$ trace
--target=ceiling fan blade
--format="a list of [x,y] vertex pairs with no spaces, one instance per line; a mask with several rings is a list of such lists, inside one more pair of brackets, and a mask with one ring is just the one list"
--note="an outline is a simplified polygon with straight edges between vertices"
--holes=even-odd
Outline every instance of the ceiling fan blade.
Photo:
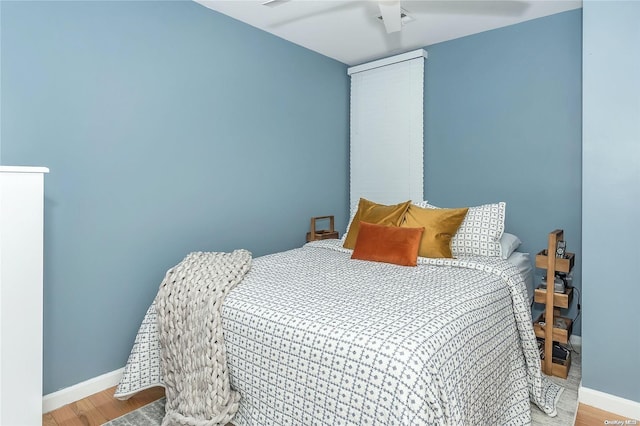
[[390,1],[386,0],[379,1],[379,6],[382,17],[387,33],[392,33],[397,32],[401,30],[401,13],[400,0],[394,0]]
[[413,14],[440,14],[502,16],[521,16],[530,6],[527,1],[519,0],[457,0],[453,1],[449,0],[432,0],[428,1],[409,1],[405,3]]
[[262,4],[263,6],[272,7],[276,7],[281,5],[289,1],[290,0],[265,0],[267,1],[263,1]]
[[314,7],[303,13],[297,13],[299,11],[303,11],[308,9],[296,8],[296,14],[279,21],[277,21],[268,26],[271,28],[277,28],[296,23],[301,23],[306,20],[332,15],[339,14],[352,9],[361,8],[361,3],[351,1],[345,2],[315,1],[313,2],[295,1],[290,4],[291,8],[302,5],[303,6],[311,5]]

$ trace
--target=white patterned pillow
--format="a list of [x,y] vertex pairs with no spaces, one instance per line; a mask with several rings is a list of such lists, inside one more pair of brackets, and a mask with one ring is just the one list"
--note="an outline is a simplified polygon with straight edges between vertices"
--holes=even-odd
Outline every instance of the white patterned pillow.
[[[502,251],[500,242],[504,229],[506,206],[506,202],[498,202],[500,203],[488,204],[474,207],[470,207],[467,214],[460,227],[452,239],[451,244],[452,253],[454,257],[475,256],[502,257]],[[425,208],[440,208],[426,203]]]
[[344,244],[344,242],[351,226],[351,224],[357,212],[357,205],[350,213],[350,217],[348,222],[347,227],[341,238],[341,243]]
[[412,203],[418,207],[425,208],[429,205],[427,200],[422,200],[424,201],[414,202]]

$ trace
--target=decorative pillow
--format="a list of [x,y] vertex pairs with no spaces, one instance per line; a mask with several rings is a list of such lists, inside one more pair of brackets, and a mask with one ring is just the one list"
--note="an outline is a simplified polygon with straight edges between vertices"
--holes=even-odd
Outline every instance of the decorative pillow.
[[[451,242],[452,253],[454,257],[475,256],[502,257],[502,250],[500,244],[500,239],[504,231],[504,226],[506,205],[503,201],[498,203],[481,205],[482,206],[469,207],[467,215]],[[438,207],[428,204],[426,208],[438,209]]]
[[354,249],[351,258],[355,259],[389,263],[405,266],[416,266],[419,247],[424,228],[412,228],[371,224],[366,222],[359,222],[359,231]]
[[[346,229],[342,236],[341,240],[343,244],[346,239],[347,236],[354,218],[358,210],[357,207],[356,208],[351,210],[350,215],[349,221]],[[428,201],[426,200],[422,200],[424,201],[417,202],[413,202],[413,204],[424,208],[428,205]]]
[[402,221],[411,201],[393,205],[386,205],[378,204],[360,197],[358,209],[351,223],[346,237],[342,246],[349,249],[354,249],[357,238],[361,221],[380,225],[399,226]]
[[501,252],[501,256],[504,260],[508,259],[511,255],[522,243],[520,239],[516,236],[512,234],[504,232],[500,240]]
[[421,239],[418,253],[420,257],[441,258],[453,258],[450,245],[453,237],[467,214],[468,208],[452,209],[430,209],[418,207],[414,205],[410,205],[405,217],[404,221],[400,226],[410,228],[424,227],[424,232]]

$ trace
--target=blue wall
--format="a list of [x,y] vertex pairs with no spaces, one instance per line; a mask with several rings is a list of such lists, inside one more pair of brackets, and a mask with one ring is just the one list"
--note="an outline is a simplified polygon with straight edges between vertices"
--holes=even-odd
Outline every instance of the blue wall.
[[349,83],[346,66],[190,2],[2,2],[2,83],[1,106],[2,163],[9,165],[43,165],[52,170],[46,178],[45,227],[44,393],[49,393],[124,366],[137,328],[167,269],[177,263],[191,250],[224,251],[247,247],[255,256],[303,245],[311,216],[336,214],[338,230],[346,226],[348,195],[348,119]]
[[[524,243],[519,250],[534,254],[547,246],[548,232],[558,228],[563,229],[569,250],[577,255],[574,273],[574,285],[581,287],[581,76],[581,10],[575,10],[426,47],[428,54],[425,72],[425,198],[434,204],[445,207],[468,206],[500,201],[507,201],[506,230],[519,236]],[[567,315],[573,318],[577,313],[575,302]],[[580,318],[573,332],[580,335]],[[537,277],[545,272],[537,269]]]
[[635,401],[640,403],[640,329],[638,325],[638,302],[640,296],[640,229],[637,224],[640,210],[640,97],[640,3],[584,1],[584,82],[583,201],[584,307],[583,386]]
[[[348,111],[349,85],[345,66],[189,2],[1,2],[2,26],[1,163],[50,166],[46,180],[45,283],[45,394],[123,366],[137,327],[166,270],[191,250],[228,250],[244,246],[259,255],[302,245],[310,216],[335,213],[338,230],[346,227],[348,199]],[[577,252],[576,285],[581,286],[581,11],[573,11],[427,47],[425,110],[425,198],[441,206],[463,206],[503,200],[508,203],[507,230],[521,236],[524,250],[534,253],[545,246],[548,231],[563,227],[571,251]]]

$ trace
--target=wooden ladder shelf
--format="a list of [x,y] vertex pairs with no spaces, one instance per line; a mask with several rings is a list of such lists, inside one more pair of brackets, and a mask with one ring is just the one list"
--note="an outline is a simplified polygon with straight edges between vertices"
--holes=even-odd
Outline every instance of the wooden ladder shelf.
[[[570,355],[564,364],[553,363],[553,340],[567,343],[571,332],[571,321],[564,318],[566,329],[553,328],[559,315],[558,307],[567,308],[573,292],[571,288],[565,289],[565,293],[554,293],[555,272],[570,273],[576,256],[572,253],[566,253],[564,257],[556,257],[556,250],[559,241],[564,241],[563,230],[557,229],[550,233],[548,239],[548,247],[536,255],[536,267],[546,269],[546,280],[547,284],[546,291],[536,290],[536,302],[545,303],[544,326],[536,324],[534,328],[538,337],[544,337],[544,357],[542,368],[545,374],[566,378],[570,367]],[[544,298],[541,297],[544,293]]]

